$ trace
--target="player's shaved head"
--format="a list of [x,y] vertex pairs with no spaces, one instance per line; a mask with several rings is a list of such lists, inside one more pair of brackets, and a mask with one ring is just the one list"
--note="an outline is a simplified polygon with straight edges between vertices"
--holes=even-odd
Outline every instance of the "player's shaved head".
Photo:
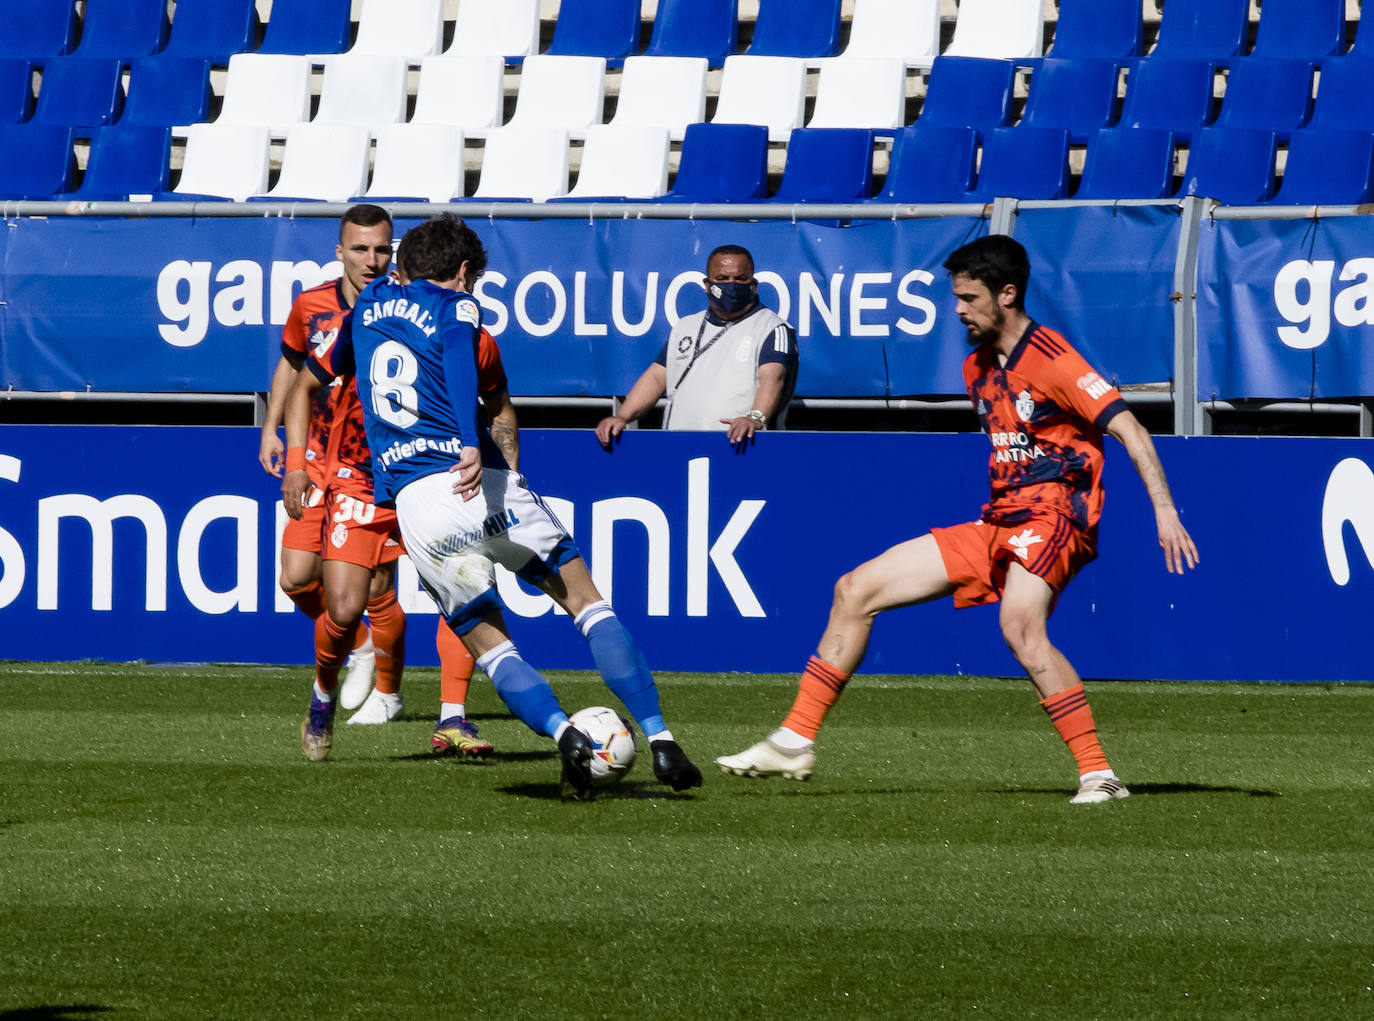
[[1024,309],[1024,296],[1030,273],[1029,259],[1024,247],[1009,236],[1002,235],[987,235],[962,246],[951,253],[942,264],[951,277],[962,274],[985,285],[992,294],[999,294],[1006,285],[1014,285],[1016,292],[1011,307],[1020,310]]
[[466,261],[467,265],[465,284],[470,289],[486,269],[487,254],[478,236],[461,220],[449,212],[422,223],[408,231],[400,242],[397,259],[403,272],[412,280],[446,281],[455,278]]
[[385,209],[377,205],[364,203],[353,206],[346,210],[340,219],[339,235],[342,242],[345,229],[350,223],[363,227],[373,227],[381,224],[392,225],[391,217]]

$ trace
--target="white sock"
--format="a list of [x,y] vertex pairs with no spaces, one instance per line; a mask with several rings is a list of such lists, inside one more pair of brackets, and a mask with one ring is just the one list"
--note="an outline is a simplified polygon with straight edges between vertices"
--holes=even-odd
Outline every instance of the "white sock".
[[313,691],[316,698],[323,703],[328,703],[332,701],[332,694],[326,694],[320,686],[317,679],[313,686]]
[[780,747],[787,749],[800,749],[810,747],[813,742],[809,739],[786,727],[780,727],[770,735],[770,740]]
[[440,715],[440,720],[446,720],[455,716],[465,719],[465,705],[461,703],[442,702],[441,706]]
[[1106,778],[1118,779],[1111,769],[1085,772],[1087,773],[1080,774],[1080,783],[1091,779]]
[[647,735],[647,739],[650,743],[662,740],[671,741],[675,740],[670,730],[666,729],[651,735]]
[[559,724],[552,736],[554,741],[558,742],[565,730],[572,725],[566,720]]

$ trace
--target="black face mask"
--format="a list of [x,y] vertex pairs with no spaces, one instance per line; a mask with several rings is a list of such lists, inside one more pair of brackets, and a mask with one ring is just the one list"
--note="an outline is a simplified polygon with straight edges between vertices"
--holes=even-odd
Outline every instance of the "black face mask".
[[719,283],[710,281],[707,289],[711,302],[719,312],[731,317],[749,307],[754,301],[753,287],[750,283],[732,282]]

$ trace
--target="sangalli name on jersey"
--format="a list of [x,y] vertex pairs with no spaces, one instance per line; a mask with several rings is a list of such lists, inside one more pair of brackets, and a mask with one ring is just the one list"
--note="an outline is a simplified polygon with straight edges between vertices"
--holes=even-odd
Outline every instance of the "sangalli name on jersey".
[[384,318],[399,318],[411,322],[427,336],[431,336],[437,329],[430,311],[420,304],[408,301],[405,297],[397,297],[381,302],[370,302],[362,311],[362,325],[369,326]]

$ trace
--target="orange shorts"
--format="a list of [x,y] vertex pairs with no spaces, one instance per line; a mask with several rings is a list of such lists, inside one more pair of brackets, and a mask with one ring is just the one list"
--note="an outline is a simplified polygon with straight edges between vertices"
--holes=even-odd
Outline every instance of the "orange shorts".
[[328,509],[328,520],[324,525],[323,558],[327,561],[344,561],[371,569],[397,560],[405,551],[401,539],[394,509],[385,509],[347,493],[331,490],[325,502]]
[[954,586],[954,604],[958,608],[1000,601],[1009,564],[1014,560],[1031,573],[1042,578],[1058,595],[1078,571],[1096,557],[1096,530],[1082,531],[1061,515],[1046,511],[1013,525],[999,525],[979,520],[949,527],[932,529],[949,579]]
[[288,518],[283,530],[281,544],[284,549],[292,549],[319,555],[321,551],[322,534],[325,513],[323,504],[324,492],[312,484],[304,499],[303,517],[299,520]]

